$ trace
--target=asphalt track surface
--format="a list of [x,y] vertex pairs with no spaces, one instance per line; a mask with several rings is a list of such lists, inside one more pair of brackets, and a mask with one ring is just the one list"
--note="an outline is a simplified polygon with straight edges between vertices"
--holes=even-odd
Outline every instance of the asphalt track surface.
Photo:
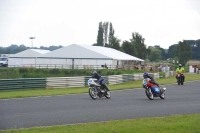
[[111,99],[102,98],[95,100],[91,99],[88,94],[68,95],[60,96],[42,97],[32,98],[14,99],[0,100],[0,130],[20,128],[26,128],[38,126],[43,126],[62,125],[82,123],[97,122],[107,121],[114,120],[131,119],[138,118],[153,117],[168,116],[180,114],[191,114],[200,113],[200,81],[195,81],[193,82],[187,82],[182,86],[178,86],[177,84],[171,85],[165,85],[167,89],[165,93],[166,95],[165,99],[156,98],[153,100],[148,99],[145,94],[144,89],[134,89],[119,91],[112,91],[111,95]]

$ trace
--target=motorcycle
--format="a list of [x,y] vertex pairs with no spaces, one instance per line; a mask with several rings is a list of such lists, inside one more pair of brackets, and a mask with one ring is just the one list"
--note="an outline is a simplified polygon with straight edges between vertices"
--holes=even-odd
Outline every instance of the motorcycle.
[[165,99],[165,93],[164,93],[166,89],[165,87],[161,89],[161,88],[156,85],[152,83],[151,83],[149,79],[144,79],[142,83],[143,84],[143,88],[145,88],[145,92],[147,97],[151,100],[153,100],[155,96],[156,97],[160,97],[161,99]]
[[183,85],[184,81],[183,80],[183,74],[178,73],[177,76],[177,81],[178,85]]
[[100,98],[104,97],[104,96],[108,99],[112,98],[111,97],[111,92],[106,90],[105,88],[104,88],[97,82],[98,80],[94,78],[90,78],[88,81],[89,91],[88,91],[91,98],[95,100],[99,97]]

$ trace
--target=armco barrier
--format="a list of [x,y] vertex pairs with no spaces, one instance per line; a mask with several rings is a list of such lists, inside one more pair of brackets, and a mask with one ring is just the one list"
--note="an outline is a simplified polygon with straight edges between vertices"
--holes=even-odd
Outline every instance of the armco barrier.
[[172,71],[167,71],[169,72],[165,72],[165,77],[173,76],[174,74],[174,72]]
[[[82,87],[87,86],[87,82],[90,77],[91,76],[80,76],[76,77],[59,77],[41,78],[30,78],[12,79],[0,79],[0,90],[19,89],[39,88],[61,88],[78,87]],[[103,77],[107,82],[109,84],[118,84],[130,81],[138,80],[142,80],[143,78],[143,74],[141,73],[137,74],[129,74],[115,75],[103,76]],[[159,78],[159,73],[150,73],[151,76],[156,79]],[[169,76],[173,75],[173,72],[169,72]]]
[[46,86],[48,88],[61,88],[76,87],[80,87],[85,86],[85,78],[84,76],[80,76],[78,77],[57,77],[47,78],[46,81],[47,79]]
[[1,79],[0,82],[0,90],[5,90],[20,89],[38,88],[45,88],[46,86],[46,78],[21,78],[17,79]]

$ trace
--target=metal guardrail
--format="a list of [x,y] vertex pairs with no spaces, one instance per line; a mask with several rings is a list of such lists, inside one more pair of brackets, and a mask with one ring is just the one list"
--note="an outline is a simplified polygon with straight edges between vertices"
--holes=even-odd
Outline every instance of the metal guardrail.
[[[41,78],[28,78],[10,79],[0,79],[0,90],[4,90],[21,89],[42,88],[61,88],[78,87],[82,87],[87,86],[87,82],[90,77],[86,76],[79,76],[77,77],[59,77]],[[141,73],[139,74],[129,74],[115,75],[103,76],[103,77],[107,82],[109,84],[118,84],[130,81],[141,80],[143,79],[143,74]],[[155,78],[159,78],[159,73],[151,73],[149,74]]]
[[20,78],[18,79],[1,79],[0,82],[0,90],[5,90],[20,89],[24,89],[39,88],[45,88],[46,86],[46,78]]

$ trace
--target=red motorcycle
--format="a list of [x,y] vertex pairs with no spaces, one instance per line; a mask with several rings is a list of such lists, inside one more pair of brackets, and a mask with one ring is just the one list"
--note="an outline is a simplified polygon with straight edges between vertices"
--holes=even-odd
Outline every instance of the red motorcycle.
[[150,79],[144,79],[143,82],[143,88],[145,88],[145,92],[147,97],[151,100],[153,100],[155,96],[156,97],[160,97],[162,99],[166,98],[165,97],[165,93],[163,92],[167,89],[164,87],[165,88],[161,88],[153,83],[152,83]]

